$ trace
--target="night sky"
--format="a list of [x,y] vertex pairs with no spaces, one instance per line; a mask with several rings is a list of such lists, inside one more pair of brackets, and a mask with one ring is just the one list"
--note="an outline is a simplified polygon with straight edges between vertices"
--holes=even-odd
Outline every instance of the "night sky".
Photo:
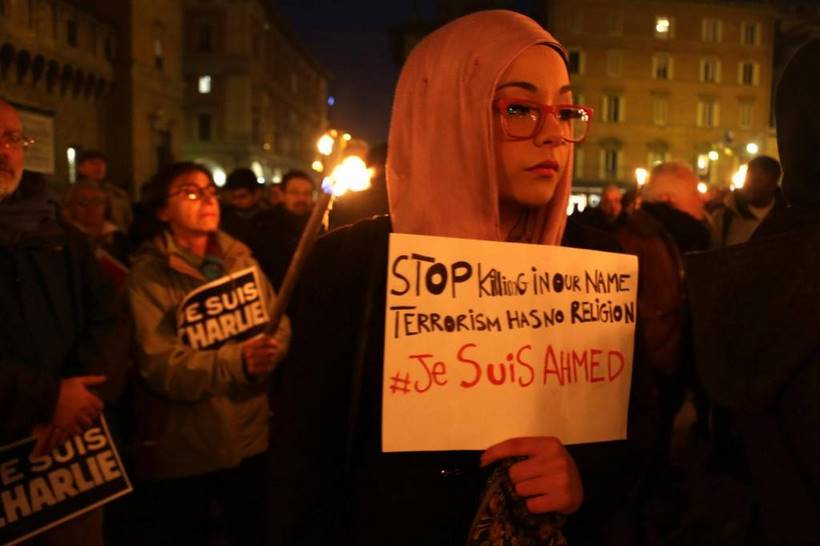
[[[417,22],[436,24],[439,15],[436,0],[280,0],[276,3],[294,31],[302,40],[305,47],[329,72],[330,79],[329,92],[336,100],[335,106],[330,109],[330,118],[332,126],[344,129],[374,145],[386,142],[393,93],[400,69],[391,45],[390,29],[400,25]],[[527,2],[518,2],[518,10],[526,12]]]

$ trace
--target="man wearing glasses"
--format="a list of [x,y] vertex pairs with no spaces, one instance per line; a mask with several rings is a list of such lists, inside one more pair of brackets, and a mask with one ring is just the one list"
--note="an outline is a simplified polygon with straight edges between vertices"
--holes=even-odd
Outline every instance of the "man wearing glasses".
[[[44,177],[24,169],[25,149],[34,142],[25,136],[19,115],[11,105],[0,99],[0,315],[4,319],[0,331],[0,446],[34,435],[39,439],[35,451],[45,453],[88,428],[96,421],[103,407],[102,396],[92,391],[102,387],[110,363],[121,361],[109,329],[115,327],[105,302],[109,299],[89,246],[78,232],[63,225],[58,216],[58,199],[46,187]],[[102,519],[100,510],[94,510],[42,535],[43,544],[102,545]]]

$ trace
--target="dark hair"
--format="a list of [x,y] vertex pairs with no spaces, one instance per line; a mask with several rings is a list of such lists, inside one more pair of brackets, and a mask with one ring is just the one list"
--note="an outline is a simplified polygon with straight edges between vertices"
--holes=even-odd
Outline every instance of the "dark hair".
[[178,177],[190,172],[197,171],[204,174],[212,185],[214,184],[211,172],[208,168],[200,164],[193,162],[176,162],[164,167],[157,173],[152,178],[142,189],[142,203],[147,213],[155,216],[167,202],[169,189],[172,184]]
[[316,184],[312,177],[307,173],[303,171],[297,170],[290,170],[283,176],[281,184],[281,188],[283,192],[287,190],[287,186],[290,180],[296,178],[300,178],[308,180],[315,190]]
[[778,181],[782,173],[782,170],[779,162],[770,156],[762,155],[754,158],[749,162],[747,168],[748,170],[755,169],[764,172],[774,179]]
[[229,174],[226,180],[225,189],[229,190],[246,189],[252,192],[259,190],[260,186],[256,173],[248,168],[237,168]]
[[107,158],[102,152],[95,150],[84,150],[80,152],[77,158],[76,163],[78,166],[87,161],[100,159],[107,162]]

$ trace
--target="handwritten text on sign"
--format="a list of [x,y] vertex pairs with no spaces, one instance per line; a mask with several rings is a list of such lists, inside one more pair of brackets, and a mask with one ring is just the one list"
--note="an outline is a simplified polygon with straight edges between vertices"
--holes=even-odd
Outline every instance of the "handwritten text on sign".
[[34,457],[30,454],[35,442],[34,437],[0,448],[0,544],[14,544],[113,500],[131,491],[131,486],[104,420],[46,454]]
[[177,317],[177,333],[184,343],[196,350],[214,350],[230,340],[241,341],[260,333],[269,319],[259,279],[259,271],[255,266],[226,276],[199,287],[188,294],[178,308]]
[[568,444],[625,438],[636,313],[637,259],[630,256],[565,248],[400,234],[391,234],[388,268],[383,399],[383,451],[478,450],[513,436],[555,435]]

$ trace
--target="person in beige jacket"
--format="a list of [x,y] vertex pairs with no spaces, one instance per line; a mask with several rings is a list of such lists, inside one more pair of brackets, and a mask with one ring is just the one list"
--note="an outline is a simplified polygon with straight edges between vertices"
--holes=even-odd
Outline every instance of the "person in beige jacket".
[[256,267],[257,285],[252,294],[261,294],[268,317],[275,299],[274,291],[244,244],[219,231],[219,208],[216,189],[208,169],[193,163],[176,163],[161,171],[145,189],[145,201],[162,225],[162,230],[136,254],[126,287],[134,320],[137,375],[135,393],[137,440],[134,463],[137,477],[142,480],[139,494],[153,516],[141,544],[204,544],[214,503],[218,505],[230,545],[263,545],[266,461],[270,412],[267,399],[267,378],[286,352],[290,331],[285,319],[275,334],[257,333],[259,326],[202,347],[177,333],[179,308],[186,295],[210,282],[228,277],[233,284],[237,272]]

